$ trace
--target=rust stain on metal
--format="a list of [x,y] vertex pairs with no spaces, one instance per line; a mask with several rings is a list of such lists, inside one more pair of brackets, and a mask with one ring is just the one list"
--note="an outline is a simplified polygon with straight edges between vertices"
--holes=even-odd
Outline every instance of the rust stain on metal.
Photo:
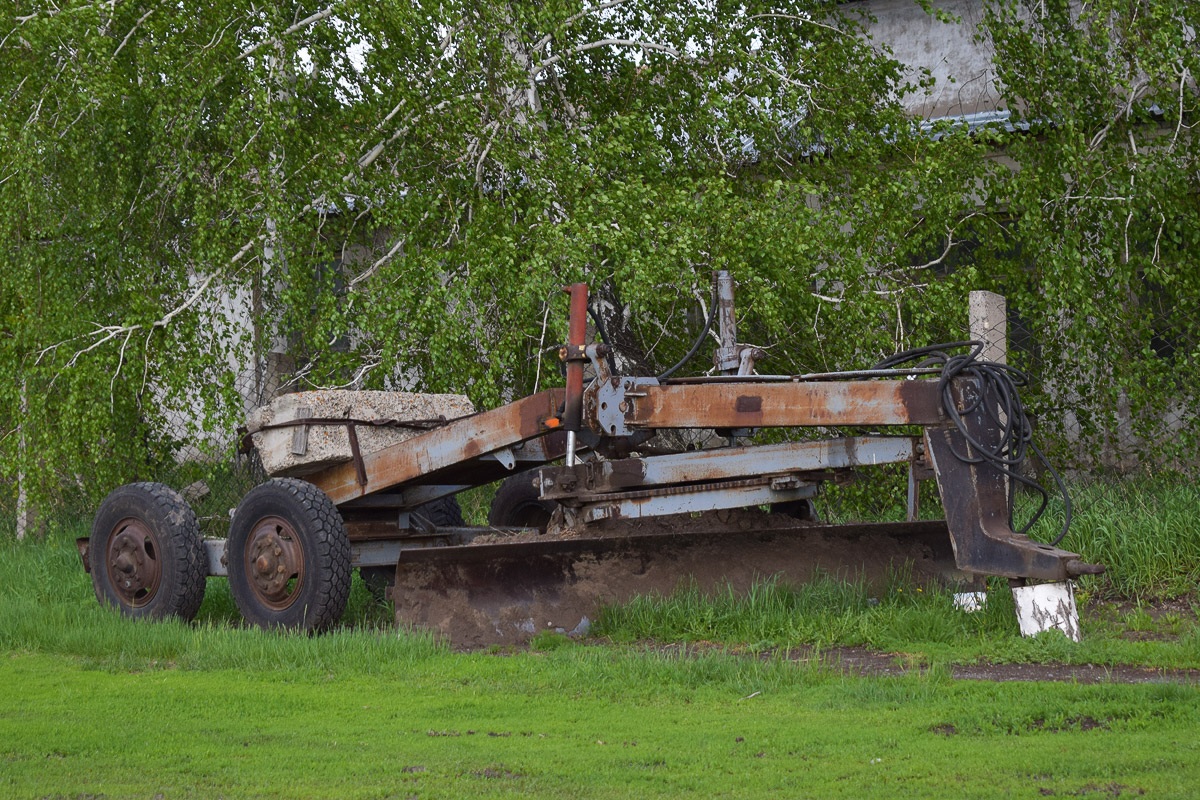
[[646,470],[644,461],[640,459],[626,459],[611,462],[612,481],[616,484],[630,486],[643,484]]
[[89,556],[90,546],[90,537],[81,537],[76,539],[76,546],[83,564],[85,573],[91,573],[91,568]]
[[936,381],[916,380],[912,381],[864,381],[739,384],[676,384],[645,387],[645,395],[626,416],[631,426],[657,428],[754,427],[933,424],[941,423]]
[[751,396],[743,395],[738,397],[735,403],[735,410],[739,413],[761,413],[762,409],[762,398],[759,396]]
[[305,477],[321,489],[337,504],[368,494],[385,490],[405,482],[457,465],[471,458],[538,437],[546,433],[543,421],[556,413],[563,397],[563,389],[550,389],[503,406],[453,421],[443,426],[362,457],[362,463],[367,479],[365,487],[358,484],[354,463],[339,464]]
[[[906,380],[897,382],[897,397],[900,405],[908,415],[925,420],[925,424],[933,424],[944,421],[940,398],[936,388],[936,381],[929,380],[921,381],[913,381]],[[935,391],[928,391],[931,384]]]

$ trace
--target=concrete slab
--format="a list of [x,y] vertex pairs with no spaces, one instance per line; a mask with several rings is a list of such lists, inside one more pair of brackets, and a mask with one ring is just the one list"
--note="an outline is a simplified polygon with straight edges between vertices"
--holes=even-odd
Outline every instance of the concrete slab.
[[[316,425],[259,430],[265,426],[306,418],[342,418],[366,420],[393,419],[403,421],[429,420],[443,417],[448,420],[476,413],[472,403],[465,395],[375,391],[318,390],[284,395],[250,413],[247,418],[248,427],[267,474],[278,477],[307,475],[329,466],[350,461],[352,457],[346,426]],[[422,433],[420,428],[360,426],[356,427],[361,454],[378,451]]]

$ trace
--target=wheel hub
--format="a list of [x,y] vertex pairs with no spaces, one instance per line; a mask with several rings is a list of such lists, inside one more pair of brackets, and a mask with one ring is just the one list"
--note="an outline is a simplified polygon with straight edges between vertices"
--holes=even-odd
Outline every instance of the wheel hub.
[[299,594],[304,579],[304,558],[298,535],[292,525],[282,517],[270,516],[262,519],[255,525],[247,542],[244,558],[249,585],[261,602],[269,608],[281,610],[290,606]]
[[116,524],[109,539],[105,561],[110,585],[121,602],[132,608],[144,606],[152,600],[156,593],[161,579],[161,564],[158,556],[159,550],[157,540],[150,528],[140,519],[126,518]]

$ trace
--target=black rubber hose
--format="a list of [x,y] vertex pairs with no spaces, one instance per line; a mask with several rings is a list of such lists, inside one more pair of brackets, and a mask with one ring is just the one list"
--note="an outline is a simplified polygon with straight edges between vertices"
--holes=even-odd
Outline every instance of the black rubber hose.
[[703,329],[688,352],[684,355],[682,359],[665,371],[655,378],[661,382],[668,378],[688,362],[700,349],[710,330],[717,311],[718,296],[715,288],[714,288],[708,316]]
[[598,313],[593,306],[589,305],[588,312],[596,327],[601,340],[608,348],[608,352],[606,358],[611,375],[616,375],[617,371],[615,363],[614,351],[614,347],[608,336],[603,323]]
[[[1048,505],[1049,494],[1043,486],[1018,472],[1029,450],[1033,451],[1050,470],[1064,503],[1064,525],[1050,544],[1058,545],[1069,530],[1073,509],[1071,500],[1061,477],[1033,442],[1032,429],[1019,394],[1019,387],[1030,384],[1026,373],[1002,363],[978,360],[984,346],[981,341],[973,340],[933,345],[902,352],[882,360],[875,368],[884,369],[915,361],[922,366],[942,366],[938,389],[944,411],[977,455],[973,456],[951,450],[960,461],[971,464],[987,463],[1015,481],[1031,488],[1041,496],[1039,506],[1025,525],[1017,530],[1013,523],[1013,494],[1009,495],[1008,524],[1019,533],[1026,534],[1042,516]],[[1001,431],[999,441],[992,446],[975,440],[967,430],[963,417],[979,410],[981,405],[988,417]],[[981,391],[969,407],[959,411],[951,392],[951,380],[958,376],[973,379]],[[970,346],[970,352],[951,355],[946,351]]]

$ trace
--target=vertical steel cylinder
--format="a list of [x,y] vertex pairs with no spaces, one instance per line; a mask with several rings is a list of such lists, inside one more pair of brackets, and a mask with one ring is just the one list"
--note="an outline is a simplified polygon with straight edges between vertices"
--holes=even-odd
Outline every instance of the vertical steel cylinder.
[[582,404],[584,359],[580,354],[586,342],[588,287],[586,283],[576,283],[563,289],[570,295],[569,316],[568,346],[564,354],[566,362],[566,387],[563,420],[563,427],[568,433],[567,464],[573,466],[576,434],[580,429],[582,421]]
[[724,374],[737,374],[740,362],[734,306],[734,288],[733,279],[727,270],[718,270],[715,274],[717,289],[717,300],[718,304],[717,315],[720,346],[714,353],[714,366]]

